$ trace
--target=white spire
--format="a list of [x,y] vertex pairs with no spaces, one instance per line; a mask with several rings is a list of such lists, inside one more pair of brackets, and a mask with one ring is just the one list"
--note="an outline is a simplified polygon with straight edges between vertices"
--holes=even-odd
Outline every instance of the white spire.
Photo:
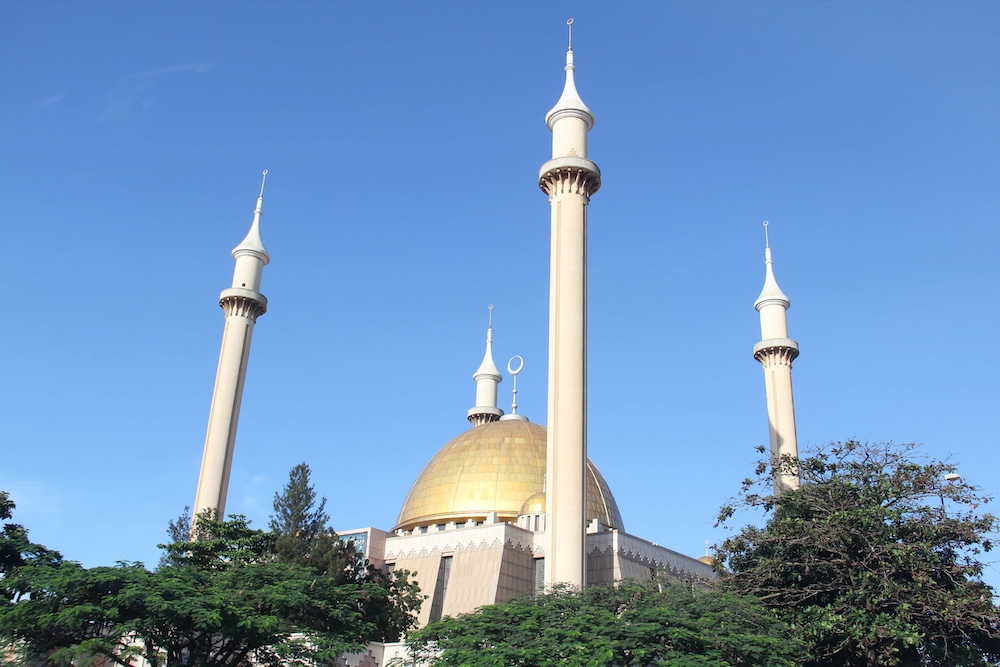
[[232,252],[234,258],[238,258],[242,255],[251,255],[257,257],[265,266],[269,261],[270,257],[263,243],[260,232],[260,221],[262,214],[262,209],[264,185],[268,171],[264,169],[261,188],[254,214],[253,222],[247,235],[243,240]]
[[787,310],[790,306],[790,301],[777,284],[773,271],[773,264],[767,229],[769,223],[765,220],[763,224],[765,231],[765,258],[766,274],[763,288],[759,296],[754,305],[756,310],[760,311],[762,307],[769,305],[780,305]]
[[482,379],[491,379],[498,383],[502,381],[502,376],[494,361],[492,350],[492,312],[493,306],[489,305],[489,322],[487,334],[486,347],[484,358],[480,366],[474,374],[473,379],[478,382]]
[[566,80],[563,92],[556,104],[546,115],[546,123],[550,130],[553,129],[555,122],[565,117],[576,117],[582,119],[586,123],[588,132],[594,126],[594,117],[591,111],[582,100],[576,88],[574,76],[575,69],[572,45],[572,30],[573,18],[566,21],[569,28],[569,44],[566,59]]
[[497,399],[498,385],[502,380],[502,376],[493,359],[492,346],[492,305],[489,305],[490,312],[485,354],[482,363],[473,376],[477,386],[476,393],[476,406],[468,410],[468,419],[476,426],[496,420],[504,413],[497,406]]

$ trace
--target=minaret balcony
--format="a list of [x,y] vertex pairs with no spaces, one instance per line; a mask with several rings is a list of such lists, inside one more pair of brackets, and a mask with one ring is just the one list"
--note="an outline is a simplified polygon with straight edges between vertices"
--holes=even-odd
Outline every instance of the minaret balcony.
[[762,340],[755,344],[753,350],[754,358],[764,364],[765,357],[774,356],[790,365],[793,360],[799,356],[799,348],[797,342],[791,339],[785,338],[774,338]]
[[595,163],[585,158],[568,156],[551,159],[542,165],[539,174],[539,186],[541,190],[551,197],[558,191],[564,192],[569,191],[582,194],[588,197],[597,192],[601,185],[600,170]]
[[245,288],[230,288],[221,291],[219,303],[221,307],[226,310],[227,316],[232,315],[247,317],[254,320],[267,311],[267,299],[261,293]]

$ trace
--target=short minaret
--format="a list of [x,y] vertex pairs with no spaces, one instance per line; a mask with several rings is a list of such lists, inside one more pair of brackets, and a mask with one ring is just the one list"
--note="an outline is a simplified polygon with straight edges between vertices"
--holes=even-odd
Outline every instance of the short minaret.
[[546,123],[552,134],[552,158],[541,167],[538,184],[548,196],[551,207],[551,233],[547,427],[548,431],[546,504],[549,520],[546,536],[545,587],[561,583],[582,588],[585,584],[585,564],[587,420],[587,214],[590,197],[600,188],[600,172],[596,164],[587,158],[587,138],[595,118],[577,92],[574,76],[575,70],[570,18],[569,46],[566,57],[566,78],[562,96],[546,116]]
[[[250,231],[244,239],[232,252],[236,262],[232,287],[221,292],[219,303],[225,312],[226,320],[210,413],[199,481],[194,508],[195,516],[207,510],[213,510],[221,518],[224,514],[253,329],[257,318],[266,312],[267,300],[259,291],[263,267],[269,262],[270,257],[263,244],[260,233],[264,184],[263,180]],[[266,180],[267,169],[263,173]]]
[[[798,343],[788,338],[786,312],[790,305],[788,297],[781,291],[774,277],[772,256],[767,233],[768,222],[765,220],[765,259],[766,273],[764,286],[754,306],[760,314],[762,340],[754,346],[754,356],[762,365],[764,371],[770,435],[770,449],[773,461],[778,462],[784,456],[797,458],[798,454],[791,371],[792,362],[799,354]],[[775,476],[774,485],[775,494],[780,495],[783,491],[800,487],[798,473],[789,470]]]
[[489,305],[490,316],[487,334],[486,349],[483,361],[473,376],[476,386],[476,406],[468,411],[468,419],[473,425],[477,426],[498,420],[505,413],[497,407],[498,399],[498,385],[503,379],[493,359],[492,346],[492,314],[493,306]]

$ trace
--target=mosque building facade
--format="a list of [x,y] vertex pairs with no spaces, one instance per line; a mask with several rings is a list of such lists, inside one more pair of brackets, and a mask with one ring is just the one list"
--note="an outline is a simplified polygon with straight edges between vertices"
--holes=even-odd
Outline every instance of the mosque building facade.
[[[563,94],[545,119],[553,137],[552,158],[541,167],[538,184],[550,201],[552,234],[551,251],[547,428],[516,412],[516,376],[521,367],[506,366],[514,381],[513,408],[508,415],[498,406],[498,386],[503,377],[493,358],[492,306],[483,361],[474,373],[475,405],[466,413],[471,427],[443,446],[426,465],[408,492],[394,525],[385,530],[371,527],[339,532],[342,539],[350,540],[376,568],[414,572],[425,600],[417,618],[418,626],[563,584],[580,587],[627,579],[648,580],[653,573],[680,581],[706,581],[715,577],[709,557],[692,558],[628,533],[613,494],[596,465],[586,456],[587,285],[586,236],[590,197],[600,188],[600,170],[587,156],[587,137],[595,118],[577,93],[571,32]],[[263,184],[249,235],[232,251],[236,264],[233,285],[219,296],[227,318],[194,509],[223,513],[254,322],[265,312],[267,301],[259,291],[263,268],[270,259],[259,234],[263,200]],[[790,365],[798,354],[798,344],[789,338],[785,313],[790,303],[775,281],[770,246],[765,244],[765,285],[754,307],[760,312],[762,339],[752,351],[764,370],[772,456],[797,456]],[[371,644],[365,652],[338,658],[338,666],[377,667],[407,655],[403,643]],[[774,481],[776,492],[798,486],[794,469]]]
[[[495,401],[472,408],[468,417],[473,426],[443,446],[418,475],[404,501],[395,525],[388,532],[374,528],[340,531],[340,538],[353,541],[376,567],[414,571],[426,600],[417,617],[420,627],[433,621],[546,588],[545,569],[549,531],[546,493],[548,430],[513,410],[505,415]],[[709,564],[628,534],[610,487],[592,461],[586,461],[586,504],[580,534],[584,539],[585,582],[591,585],[626,579],[648,580],[654,570],[678,580],[709,579],[715,577]],[[483,367],[495,367],[490,348],[493,328],[489,330],[486,357],[477,374],[477,397],[482,396],[483,376]]]

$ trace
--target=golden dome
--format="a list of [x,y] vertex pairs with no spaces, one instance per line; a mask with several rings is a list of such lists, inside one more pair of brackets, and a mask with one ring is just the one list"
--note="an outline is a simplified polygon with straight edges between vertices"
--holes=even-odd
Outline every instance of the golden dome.
[[546,496],[545,492],[538,492],[531,496],[523,503],[518,515],[525,515],[546,514]]
[[710,556],[706,555],[698,558],[697,560],[710,566],[714,566],[715,562],[716,562],[714,558]]
[[[543,491],[546,462],[546,448],[547,436],[545,427],[531,422],[511,419],[496,421],[477,426],[461,434],[445,445],[431,460],[419,475],[407,496],[394,529],[411,530],[416,527],[450,522],[483,521],[490,512],[497,512],[501,521],[515,522],[526,500]],[[596,467],[588,458],[587,493],[587,520],[598,519],[606,526],[623,530],[623,523],[616,503],[605,480]]]

